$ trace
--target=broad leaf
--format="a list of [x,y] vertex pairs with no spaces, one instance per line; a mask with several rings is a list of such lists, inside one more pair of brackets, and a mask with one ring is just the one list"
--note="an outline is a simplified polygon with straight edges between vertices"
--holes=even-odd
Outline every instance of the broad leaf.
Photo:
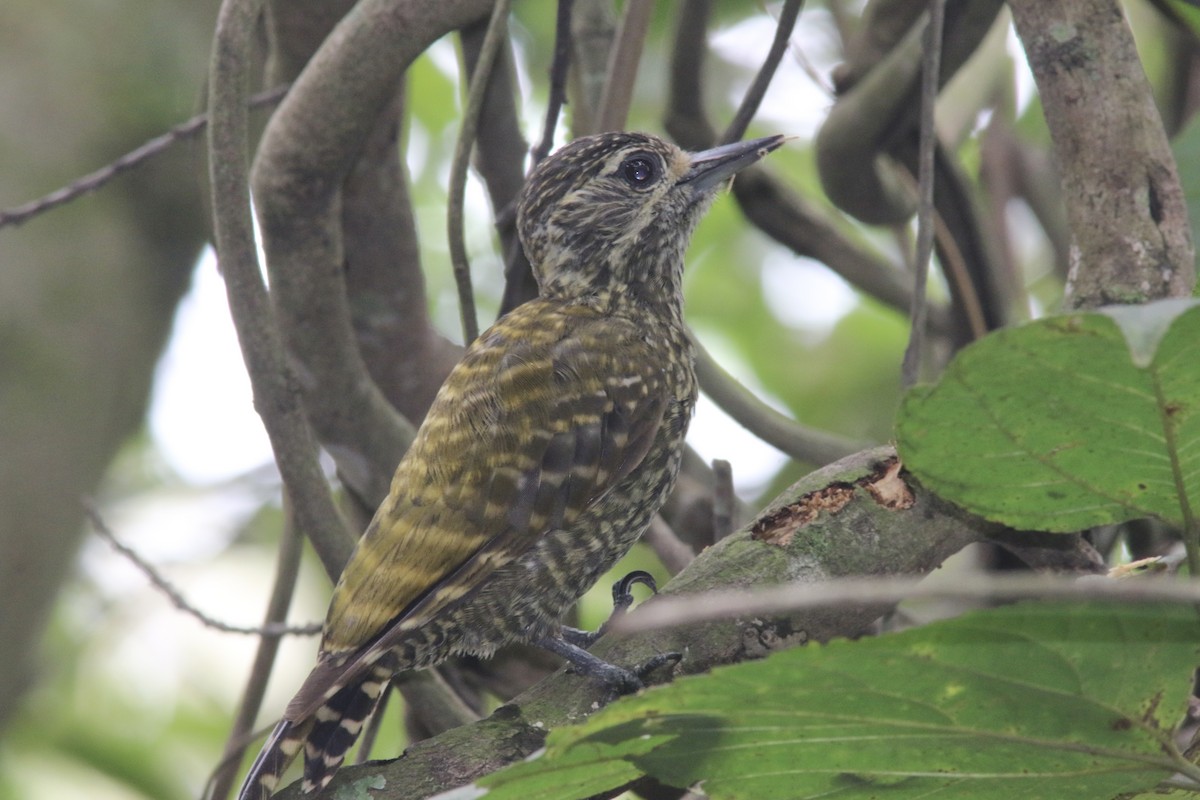
[[897,423],[898,446],[906,467],[940,495],[980,515],[1018,528],[1064,531],[1152,516],[1183,526],[1200,504],[1200,306],[1193,300],[1171,300],[1146,305],[1051,317],[991,335],[960,352],[936,385],[917,388],[906,397]]
[[454,797],[579,799],[623,785],[644,772],[678,788],[698,785],[711,798],[766,800],[829,797],[849,800],[868,797],[997,800],[1070,797],[1102,798],[1149,789],[1178,768],[1167,756],[1173,725],[1183,716],[1200,645],[1200,623],[1193,608],[1101,605],[1057,606],[1028,604],[983,612],[881,638],[809,646],[688,679],[613,704],[580,726],[553,731],[543,754],[448,795]]

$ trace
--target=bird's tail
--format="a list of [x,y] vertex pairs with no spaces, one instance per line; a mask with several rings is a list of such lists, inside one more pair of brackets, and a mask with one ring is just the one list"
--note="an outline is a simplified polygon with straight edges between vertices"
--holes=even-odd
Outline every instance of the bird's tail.
[[237,800],[267,800],[275,790],[283,773],[303,747],[304,763],[303,791],[307,793],[327,785],[343,762],[347,752],[357,739],[365,721],[377,704],[380,694],[390,677],[390,671],[380,670],[378,674],[370,674],[364,679],[343,687],[331,695],[313,714],[300,721],[282,720],[275,728],[260,752],[243,783]]
[[313,725],[313,719],[300,723],[294,723],[288,720],[281,720],[274,729],[254,762],[243,783],[238,795],[238,800],[267,800],[275,790],[283,773],[294,759]]
[[303,791],[307,793],[326,786],[344,761],[347,752],[357,739],[367,718],[376,706],[382,691],[391,679],[391,670],[378,669],[363,680],[343,687],[330,697],[312,716],[313,724],[304,745],[305,761]]

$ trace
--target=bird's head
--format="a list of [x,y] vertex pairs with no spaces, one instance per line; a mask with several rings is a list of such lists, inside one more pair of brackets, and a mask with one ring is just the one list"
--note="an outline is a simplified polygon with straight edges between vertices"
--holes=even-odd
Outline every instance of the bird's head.
[[677,301],[679,296],[684,252],[697,222],[728,178],[781,145],[786,137],[778,136],[727,145],[696,153],[686,152],[670,143],[645,133],[604,133],[580,138],[561,148],[537,166],[528,179],[518,209],[518,231],[543,296],[577,299],[594,295],[626,297],[652,303]]

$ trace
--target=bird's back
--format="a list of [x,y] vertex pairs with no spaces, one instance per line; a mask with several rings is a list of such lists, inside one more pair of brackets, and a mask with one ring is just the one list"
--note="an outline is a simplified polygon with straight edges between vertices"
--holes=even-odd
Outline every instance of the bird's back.
[[332,684],[372,662],[371,648],[387,650],[396,670],[430,666],[457,652],[487,655],[509,640],[535,638],[560,619],[567,606],[635,542],[650,521],[640,508],[658,505],[673,483],[696,391],[690,345],[682,328],[631,309],[605,309],[538,299],[515,310],[482,335],[447,380],[395,475],[392,491],[358,545],[334,593],[325,628],[322,660],[343,665],[307,684],[289,710],[289,718],[310,714]]

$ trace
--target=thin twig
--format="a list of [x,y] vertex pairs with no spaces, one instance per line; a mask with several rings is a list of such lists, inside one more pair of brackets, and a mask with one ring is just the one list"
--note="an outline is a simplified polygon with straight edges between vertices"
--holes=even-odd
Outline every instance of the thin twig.
[[[228,796],[237,775],[236,768],[248,743],[253,740],[253,729],[278,652],[280,641],[278,637],[264,637],[259,643],[238,707],[237,714],[226,742],[222,760],[211,778],[211,799],[220,800]],[[291,504],[285,493],[284,500],[285,518],[277,559],[275,580],[264,617],[264,626],[279,626],[286,617],[296,586],[303,549],[303,537],[296,525]]]
[[903,358],[902,371],[902,385],[906,388],[913,386],[920,377],[920,363],[924,345],[927,311],[926,287],[935,231],[934,208],[934,159],[937,140],[934,117],[941,67],[942,34],[944,18],[944,0],[931,0],[928,22],[925,33],[923,68],[922,76],[918,165],[918,224],[917,245],[914,267],[914,286],[912,298],[910,339]]
[[781,10],[774,38],[763,64],[745,95],[733,119],[720,140],[721,144],[731,143],[742,139],[750,123],[756,113],[782,59],[788,48],[791,35],[803,5],[803,0],[787,0]]
[[257,627],[232,625],[209,616],[192,605],[183,597],[182,593],[161,575],[156,568],[145,560],[133,549],[119,541],[103,519],[92,501],[85,498],[82,502],[83,508],[99,536],[109,543],[116,551],[127,559],[145,575],[154,586],[162,592],[175,607],[195,618],[206,627],[223,632],[276,638],[287,635],[313,635],[320,632],[322,625],[314,623],[302,626],[290,626],[283,624],[269,624]]
[[496,0],[480,52],[475,71],[471,78],[467,101],[451,165],[447,217],[449,250],[459,298],[465,344],[469,345],[478,336],[479,330],[464,236],[464,210],[465,188],[471,151],[477,134],[477,124],[491,71],[499,48],[505,39],[508,13],[512,0]]
[[[146,162],[165,151],[175,143],[195,137],[203,131],[208,121],[208,113],[201,113],[171,128],[165,133],[151,139],[140,146],[102,167],[42,197],[24,204],[0,211],[0,227],[17,226],[42,213],[72,201],[83,195],[97,190],[119,175]],[[247,103],[251,109],[277,103],[286,93],[291,84],[285,84],[252,96]]]
[[553,58],[550,71],[549,95],[545,120],[541,139],[531,152],[532,166],[536,166],[551,150],[559,116],[566,99],[566,86],[570,61],[571,39],[571,18],[574,0],[559,0],[557,9],[556,28]]
[[653,0],[629,0],[622,16],[613,48],[610,53],[606,78],[597,118],[596,132],[622,130],[626,125],[639,63],[653,9]]
[[1143,578],[1120,580],[1097,576],[1078,578],[1044,575],[981,573],[954,580],[944,580],[931,584],[916,578],[888,577],[836,579],[824,582],[792,583],[753,591],[725,590],[696,594],[662,595],[644,604],[638,610],[614,623],[613,630],[629,633],[656,630],[719,620],[794,612],[805,609],[845,606],[861,607],[893,604],[907,600],[974,600],[993,601],[1040,600],[1194,604],[1200,601],[1200,582]]

